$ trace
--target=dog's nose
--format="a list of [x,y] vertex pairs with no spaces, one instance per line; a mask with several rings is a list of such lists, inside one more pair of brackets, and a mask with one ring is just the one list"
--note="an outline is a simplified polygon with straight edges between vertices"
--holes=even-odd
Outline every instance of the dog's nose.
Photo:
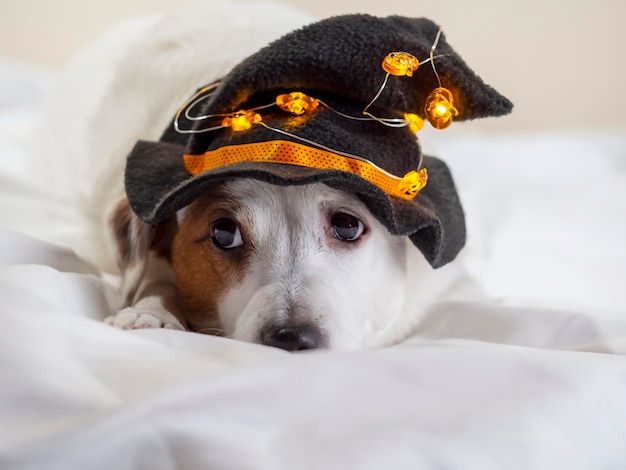
[[321,333],[318,327],[308,324],[284,326],[271,326],[264,329],[261,334],[261,344],[275,347],[289,351],[295,351],[312,349],[316,349],[320,346],[321,338]]

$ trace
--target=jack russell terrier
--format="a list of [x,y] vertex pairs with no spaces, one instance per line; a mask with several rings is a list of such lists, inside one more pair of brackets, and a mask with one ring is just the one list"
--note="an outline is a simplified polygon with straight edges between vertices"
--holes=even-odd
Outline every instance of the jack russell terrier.
[[348,15],[323,20],[288,34],[236,65],[224,78],[198,89],[180,108],[159,141],[138,141],[127,158],[125,178],[126,196],[115,205],[108,219],[127,306],[105,321],[120,328],[175,328],[224,336],[290,350],[381,347],[402,339],[414,328],[424,310],[445,289],[433,270],[453,260],[465,243],[464,214],[450,173],[443,161],[423,155],[416,134],[426,121],[441,130],[455,121],[508,114],[513,105],[474,74],[444,38],[438,26],[426,19]]

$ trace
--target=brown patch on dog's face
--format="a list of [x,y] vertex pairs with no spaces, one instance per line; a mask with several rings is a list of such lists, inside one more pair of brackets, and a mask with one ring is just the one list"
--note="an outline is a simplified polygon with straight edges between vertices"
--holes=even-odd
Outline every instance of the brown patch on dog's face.
[[243,222],[236,219],[237,205],[218,185],[189,206],[182,222],[174,238],[169,255],[172,268],[175,274],[180,306],[191,329],[200,332],[214,333],[219,324],[218,311],[218,303],[223,293],[241,280],[246,263],[246,251],[252,248],[247,242],[240,248],[225,250],[216,243],[214,227],[217,221],[226,219],[234,221],[240,228],[242,239],[247,239]]

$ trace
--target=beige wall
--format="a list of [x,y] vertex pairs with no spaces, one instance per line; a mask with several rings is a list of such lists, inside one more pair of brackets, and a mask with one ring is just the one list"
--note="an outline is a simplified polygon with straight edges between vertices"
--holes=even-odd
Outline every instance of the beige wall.
[[[569,128],[616,128],[626,130],[626,68],[623,49],[626,45],[626,2],[622,0],[528,0],[513,2],[490,0],[276,0],[322,16],[351,12],[367,12],[380,15],[401,14],[408,16],[427,16],[442,25],[449,41],[484,79],[516,103],[515,113],[508,119],[486,121],[474,127],[486,130],[515,130]],[[182,2],[174,0],[0,0],[0,54],[53,66],[61,66],[73,52],[119,19],[166,9]]]

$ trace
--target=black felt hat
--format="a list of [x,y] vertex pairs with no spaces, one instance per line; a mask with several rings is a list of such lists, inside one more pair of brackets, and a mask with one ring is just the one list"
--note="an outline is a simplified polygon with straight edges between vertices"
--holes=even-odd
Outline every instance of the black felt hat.
[[[434,268],[443,265],[455,258],[465,242],[464,214],[450,173],[443,161],[423,155],[411,124],[428,117],[433,98],[448,100],[454,121],[509,114],[512,103],[476,76],[446,41],[433,21],[395,16],[380,18],[364,15],[347,15],[320,21],[288,34],[241,62],[223,79],[196,94],[181,111],[160,142],[138,142],[127,159],[126,190],[131,207],[143,221],[154,226],[193,201],[215,183],[233,178],[248,177],[280,185],[299,185],[318,182],[356,194],[391,233],[408,236]],[[423,167],[428,170],[428,181],[424,189],[415,172]],[[399,193],[384,186],[388,182],[402,186]],[[405,183],[410,176],[417,185],[407,189]],[[237,121],[250,128],[238,131]],[[290,101],[298,106],[288,109]]]

